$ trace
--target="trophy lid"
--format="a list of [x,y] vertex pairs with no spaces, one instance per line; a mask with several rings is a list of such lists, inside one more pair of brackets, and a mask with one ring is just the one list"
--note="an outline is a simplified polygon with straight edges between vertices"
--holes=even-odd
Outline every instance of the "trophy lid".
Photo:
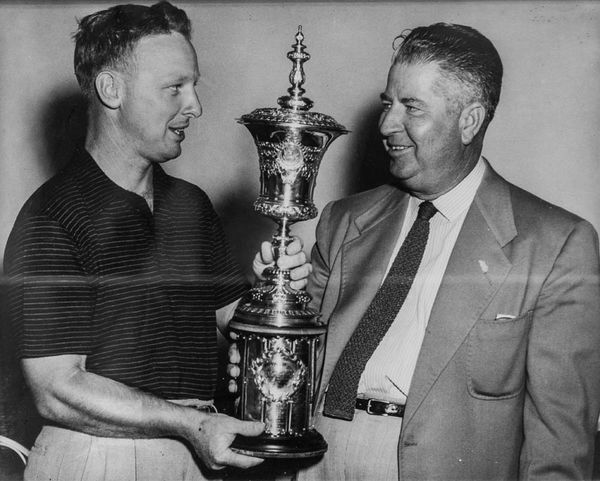
[[277,102],[281,108],[259,108],[248,114],[243,115],[237,122],[244,124],[288,125],[296,127],[302,127],[333,132],[341,134],[349,132],[345,127],[337,122],[330,116],[315,112],[309,112],[313,105],[313,100],[303,96],[305,89],[301,87],[305,81],[303,65],[311,56],[305,51],[306,47],[303,43],[304,37],[300,24],[295,38],[297,42],[292,46],[293,50],[287,53],[287,57],[294,63],[289,76],[291,86],[288,90],[288,95],[279,97]]

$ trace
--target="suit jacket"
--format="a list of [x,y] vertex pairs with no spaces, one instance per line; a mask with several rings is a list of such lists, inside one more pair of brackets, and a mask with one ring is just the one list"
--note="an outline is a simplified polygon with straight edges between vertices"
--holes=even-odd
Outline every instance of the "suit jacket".
[[[600,299],[598,241],[594,228],[587,222],[505,181],[489,167],[463,224],[433,306],[408,395],[398,450],[399,480],[500,479],[583,479],[591,477],[595,429],[600,407]],[[319,222],[312,260],[314,269],[308,288],[329,326],[317,405],[320,410],[334,364],[378,289],[402,224],[408,198],[401,190],[387,185],[326,205]]]

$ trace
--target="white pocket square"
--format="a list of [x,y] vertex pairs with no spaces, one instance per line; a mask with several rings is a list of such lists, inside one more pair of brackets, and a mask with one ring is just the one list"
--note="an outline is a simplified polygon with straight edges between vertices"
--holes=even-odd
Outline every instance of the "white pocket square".
[[516,316],[510,314],[506,314],[500,313],[496,315],[495,320],[511,320],[516,318]]

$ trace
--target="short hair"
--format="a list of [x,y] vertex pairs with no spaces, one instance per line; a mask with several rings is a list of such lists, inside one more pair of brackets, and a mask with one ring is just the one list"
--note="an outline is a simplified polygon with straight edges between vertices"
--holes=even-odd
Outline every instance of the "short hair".
[[119,5],[89,15],[78,21],[78,30],[73,36],[75,41],[74,64],[75,74],[83,94],[89,99],[95,97],[95,78],[100,71],[105,68],[127,68],[131,59],[131,54],[139,40],[147,36],[177,32],[181,34],[189,41],[191,36],[191,24],[186,12],[165,1],[161,1],[149,7],[131,4]]
[[473,28],[467,26],[444,23],[437,23],[429,26],[418,27],[400,35],[395,41],[400,38],[401,42],[395,49],[393,63],[426,63],[433,62],[437,63],[443,74],[451,76],[466,88],[472,97],[468,100],[479,100],[487,111],[483,126],[483,132],[493,118],[500,96],[503,68],[500,56],[490,40]]

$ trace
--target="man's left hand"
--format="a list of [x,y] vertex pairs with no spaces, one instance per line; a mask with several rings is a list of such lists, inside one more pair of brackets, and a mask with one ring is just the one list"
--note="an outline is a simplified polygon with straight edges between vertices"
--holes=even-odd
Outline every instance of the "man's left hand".
[[[307,282],[307,278],[312,270],[312,265],[307,261],[307,257],[303,250],[303,245],[300,238],[294,236],[292,242],[287,246],[285,254],[279,257],[277,261],[277,266],[281,269],[289,270],[291,278],[290,286],[295,289],[305,289]],[[253,262],[253,269],[256,276],[259,280],[264,280],[263,272],[266,268],[274,265],[273,247],[270,242],[265,241],[261,245],[261,249],[256,255]]]

